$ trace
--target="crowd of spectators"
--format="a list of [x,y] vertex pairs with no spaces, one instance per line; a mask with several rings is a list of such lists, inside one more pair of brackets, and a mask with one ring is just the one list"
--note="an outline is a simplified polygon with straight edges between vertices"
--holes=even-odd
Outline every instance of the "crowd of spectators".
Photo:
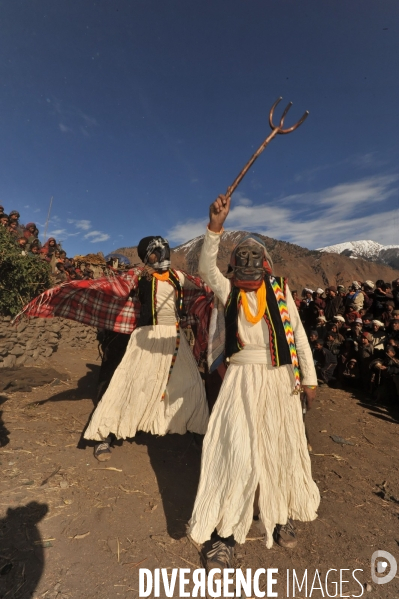
[[12,210],[8,215],[4,211],[4,207],[0,205],[0,226],[6,228],[10,236],[21,251],[21,255],[26,255],[34,256],[49,263],[51,268],[52,280],[55,285],[73,280],[88,279],[93,279],[94,275],[90,265],[81,261],[77,262],[72,258],[68,258],[60,243],[54,237],[50,237],[45,243],[41,244],[39,237],[39,231],[35,223],[30,222],[25,225],[20,223],[20,213],[16,210]]
[[309,339],[312,350],[319,383],[344,387],[356,387],[380,397],[384,396],[399,398],[399,278],[390,283],[381,280],[360,282],[355,280],[348,289],[341,285],[314,290],[305,288],[299,298],[297,291],[293,291],[293,296]]

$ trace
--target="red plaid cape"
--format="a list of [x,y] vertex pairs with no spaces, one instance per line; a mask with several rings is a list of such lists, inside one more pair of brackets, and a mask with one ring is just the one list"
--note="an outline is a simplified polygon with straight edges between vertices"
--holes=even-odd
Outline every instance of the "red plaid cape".
[[[138,288],[138,281],[142,268],[134,268],[121,275],[116,275],[90,280],[83,280],[67,282],[46,291],[27,304],[17,316],[13,322],[18,322],[23,316],[48,318],[55,317],[62,317],[101,329],[112,330],[116,332],[129,334],[133,332],[136,327],[140,311],[140,303],[136,295],[130,293]],[[206,349],[207,345],[209,320],[213,303],[213,293],[200,278],[183,273],[185,277],[195,285],[197,289],[185,289],[183,295],[184,308],[187,316],[181,324],[183,327],[193,324],[197,325],[196,343],[194,347],[194,354],[197,360]]]

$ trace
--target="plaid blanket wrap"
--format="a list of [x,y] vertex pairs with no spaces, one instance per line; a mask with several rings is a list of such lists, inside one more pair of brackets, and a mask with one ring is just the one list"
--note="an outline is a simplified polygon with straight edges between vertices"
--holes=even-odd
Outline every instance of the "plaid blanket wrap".
[[[48,318],[55,317],[60,317],[73,320],[100,329],[111,330],[120,333],[130,334],[135,330],[140,312],[140,303],[135,292],[138,287],[138,283],[142,268],[134,268],[121,275],[111,275],[93,280],[83,280],[67,282],[46,291],[27,304],[14,320],[14,324],[19,322],[23,316]],[[196,342],[194,348],[194,356],[198,360],[203,356],[207,348],[209,319],[213,305],[213,293],[199,277],[195,277],[181,271],[188,280],[195,285],[196,289],[185,289],[183,294],[184,310],[187,315],[181,322],[182,327],[195,324],[197,328]]]

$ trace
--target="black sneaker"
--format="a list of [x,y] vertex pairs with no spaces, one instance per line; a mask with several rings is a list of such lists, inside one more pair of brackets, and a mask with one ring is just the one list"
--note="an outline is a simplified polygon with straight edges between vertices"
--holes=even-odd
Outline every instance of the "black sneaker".
[[205,553],[205,565],[207,573],[214,568],[219,568],[223,570],[225,568],[231,568],[233,563],[234,555],[234,547],[228,545],[220,540],[216,540],[212,545],[211,549]]
[[288,519],[287,523],[284,525],[277,524],[273,535],[276,543],[282,547],[291,549],[297,546],[297,541],[292,521]]

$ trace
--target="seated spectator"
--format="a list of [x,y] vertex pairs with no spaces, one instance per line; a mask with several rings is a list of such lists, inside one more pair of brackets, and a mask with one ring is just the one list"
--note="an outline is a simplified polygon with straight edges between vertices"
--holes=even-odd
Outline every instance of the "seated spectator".
[[373,345],[373,341],[374,339],[371,333],[363,332],[360,337],[360,342],[358,352],[360,367],[360,372],[362,381],[362,385],[364,389],[368,389],[370,385],[371,373],[369,367],[372,360],[374,350]]
[[372,314],[367,313],[363,315],[362,314],[363,330],[365,332],[372,332],[372,324],[373,318]]
[[352,323],[346,334],[348,338],[352,338],[355,343],[355,347],[357,348],[359,343],[362,331],[362,323],[361,319],[357,319],[354,323]]
[[347,308],[347,312],[345,316],[346,322],[349,326],[350,325],[357,320],[361,321],[361,317],[359,312],[355,311],[355,307],[353,305],[349,305]]
[[324,347],[330,350],[331,353],[337,357],[340,352],[341,344],[338,340],[337,338],[337,334],[332,332],[333,331],[327,331],[326,336],[326,340],[324,343]]
[[388,327],[393,316],[394,306],[394,302],[389,300],[385,302],[385,309],[383,313],[381,315],[380,319],[384,324],[385,327]]
[[0,217],[0,225],[7,228],[9,227],[9,220],[8,215],[4,214],[3,213]]
[[329,322],[331,323],[327,323],[327,331],[334,333],[336,336],[337,341],[341,344],[344,342],[345,338],[341,333],[339,330],[338,323],[334,322]]
[[314,346],[315,350],[313,355],[315,362],[317,377],[319,383],[328,383],[332,380],[337,364],[337,357],[328,349],[324,347],[322,339],[319,339],[314,342]]
[[342,315],[338,314],[339,315],[334,316],[332,322],[334,322],[336,324],[338,333],[344,334],[345,328],[345,319]]
[[341,375],[339,379],[341,383],[345,386],[353,387],[357,387],[359,384],[361,379],[360,376],[360,371],[358,363],[355,358],[351,358],[344,364]]
[[399,320],[395,319],[392,319],[387,330],[387,339],[392,339],[399,343]]
[[340,353],[337,358],[337,376],[338,380],[342,383],[343,381],[342,376],[343,378],[343,373],[349,361],[357,358],[357,353],[353,339],[348,338],[344,342],[341,347]]
[[384,343],[386,339],[386,333],[384,329],[384,326],[382,322],[377,320],[372,320],[372,327],[373,343],[374,351],[379,351],[384,349]]
[[0,219],[4,213],[4,208],[1,204],[0,207]]

